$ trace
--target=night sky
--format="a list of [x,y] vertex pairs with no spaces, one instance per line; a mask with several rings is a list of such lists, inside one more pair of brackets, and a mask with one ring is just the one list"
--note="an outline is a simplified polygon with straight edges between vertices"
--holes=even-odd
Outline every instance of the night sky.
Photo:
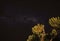
[[[50,28],[51,27],[48,23],[48,19],[54,16],[55,17],[56,16],[60,16],[60,5],[59,7],[60,2],[58,2],[55,0],[56,1],[51,1],[51,0],[47,2],[46,0],[44,1],[34,1],[36,2],[32,1],[17,1],[11,0],[9,1],[0,1],[0,32],[1,36],[0,34],[1,38],[0,41],[26,41],[26,40],[29,34],[30,35],[32,33],[31,30],[32,26],[33,26],[38,23],[41,23],[45,25],[45,28],[47,28],[46,32],[47,31],[48,33],[51,29]],[[49,27],[49,28],[48,28],[48,27]]]

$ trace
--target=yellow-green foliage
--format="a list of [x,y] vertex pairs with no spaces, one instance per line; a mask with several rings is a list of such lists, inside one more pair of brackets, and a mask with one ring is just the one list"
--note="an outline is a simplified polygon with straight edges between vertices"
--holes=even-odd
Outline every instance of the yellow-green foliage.
[[42,32],[43,30],[44,32],[44,25],[42,24],[39,24],[35,25],[33,28],[32,26],[32,30],[33,34],[28,36],[28,37],[27,41],[32,41],[34,37],[34,34],[36,34],[39,38],[41,34],[42,35],[45,36],[45,34],[43,35]]
[[[33,41],[34,36],[37,35],[38,36],[41,41],[42,41],[43,38],[43,40],[44,41],[46,41],[44,39],[47,39],[48,41],[48,38],[44,38],[49,34],[47,32],[46,34],[45,32],[44,25],[42,24],[38,24],[32,27],[32,33],[34,34],[30,35],[29,36],[27,40],[28,41]],[[54,26],[54,29],[51,30],[51,32],[49,32],[50,34],[49,33],[50,36],[48,37],[52,36],[54,37],[58,35],[58,34],[55,28],[57,28],[59,28],[60,26],[60,17],[53,17],[49,19],[49,23],[53,28]],[[52,37],[50,38],[53,39]],[[40,38],[41,38],[41,39],[40,39]]]
[[33,27],[32,28],[32,32],[36,34],[38,34],[42,32],[44,28],[44,25],[40,24],[38,24]]
[[53,17],[49,19],[49,24],[53,27],[58,27],[56,28],[60,27],[60,17]]
[[35,35],[29,35],[27,41],[32,41],[32,40],[34,36]]
[[51,33],[51,35],[57,36],[57,33],[56,29],[53,29]]

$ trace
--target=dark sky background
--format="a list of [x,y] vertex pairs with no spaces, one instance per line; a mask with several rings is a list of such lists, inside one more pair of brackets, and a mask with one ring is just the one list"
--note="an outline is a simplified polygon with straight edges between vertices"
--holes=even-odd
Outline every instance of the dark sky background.
[[[28,35],[30,35],[32,32],[31,31],[32,26],[34,26],[35,24],[37,24],[37,23],[41,23],[45,25],[45,28],[47,28],[47,30],[46,31],[50,31],[50,27],[48,23],[48,20],[50,17],[52,17],[52,16],[60,16],[60,6],[59,6],[60,2],[59,2],[55,0],[55,1],[51,1],[51,0],[47,2],[46,0],[45,1],[36,1],[34,2],[34,1],[14,1],[14,0],[10,0],[10,1],[0,1],[0,33],[1,35],[0,36],[1,36],[1,41],[26,41],[26,39],[27,39]],[[48,28],[49,27],[49,28]]]

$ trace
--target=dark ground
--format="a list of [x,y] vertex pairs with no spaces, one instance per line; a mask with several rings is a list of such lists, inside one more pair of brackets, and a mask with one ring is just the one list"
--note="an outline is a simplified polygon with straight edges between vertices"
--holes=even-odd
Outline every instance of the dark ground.
[[[51,0],[47,2],[46,0],[44,1],[34,1],[36,2],[32,1],[15,1],[9,0],[11,1],[0,1],[0,32],[1,36],[0,34],[1,37],[0,41],[26,41],[28,34],[29,36],[32,32],[31,31],[32,26],[33,26],[38,23],[41,23],[47,26],[44,26],[48,29],[46,31],[50,31],[50,26],[49,26],[48,22],[48,18],[49,18],[53,16],[60,16],[60,8],[59,4],[60,6],[60,2],[55,0],[56,1],[51,1]],[[58,36],[56,39],[57,40],[59,40],[60,39]],[[57,38],[58,38],[59,39],[57,39]],[[48,28],[48,27],[49,27],[49,28]]]

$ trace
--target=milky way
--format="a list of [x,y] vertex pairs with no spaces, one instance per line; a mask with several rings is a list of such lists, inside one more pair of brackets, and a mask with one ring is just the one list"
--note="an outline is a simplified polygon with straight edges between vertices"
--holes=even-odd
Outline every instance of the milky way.
[[[47,28],[47,30],[46,30],[48,32],[50,31],[50,28],[51,26],[49,25],[48,20],[49,18],[53,16],[57,16],[58,15],[59,16],[60,13],[58,14],[58,12],[60,11],[56,10],[56,6],[58,8],[57,5],[55,3],[57,2],[54,3],[49,1],[49,2],[41,2],[39,1],[39,2],[32,2],[32,1],[17,1],[15,2],[15,0],[11,2],[11,0],[9,2],[6,1],[6,2],[4,1],[4,2],[2,1],[2,3],[0,2],[1,3],[1,11],[0,11],[1,13],[0,13],[0,29],[1,31],[0,32],[1,32],[1,40],[4,41],[6,40],[6,41],[26,41],[28,35],[30,35],[32,32],[31,31],[32,26],[33,26],[38,23],[44,24],[46,29]],[[55,5],[54,4],[55,4]],[[59,6],[59,5],[58,5]],[[49,28],[48,27],[49,27]]]

